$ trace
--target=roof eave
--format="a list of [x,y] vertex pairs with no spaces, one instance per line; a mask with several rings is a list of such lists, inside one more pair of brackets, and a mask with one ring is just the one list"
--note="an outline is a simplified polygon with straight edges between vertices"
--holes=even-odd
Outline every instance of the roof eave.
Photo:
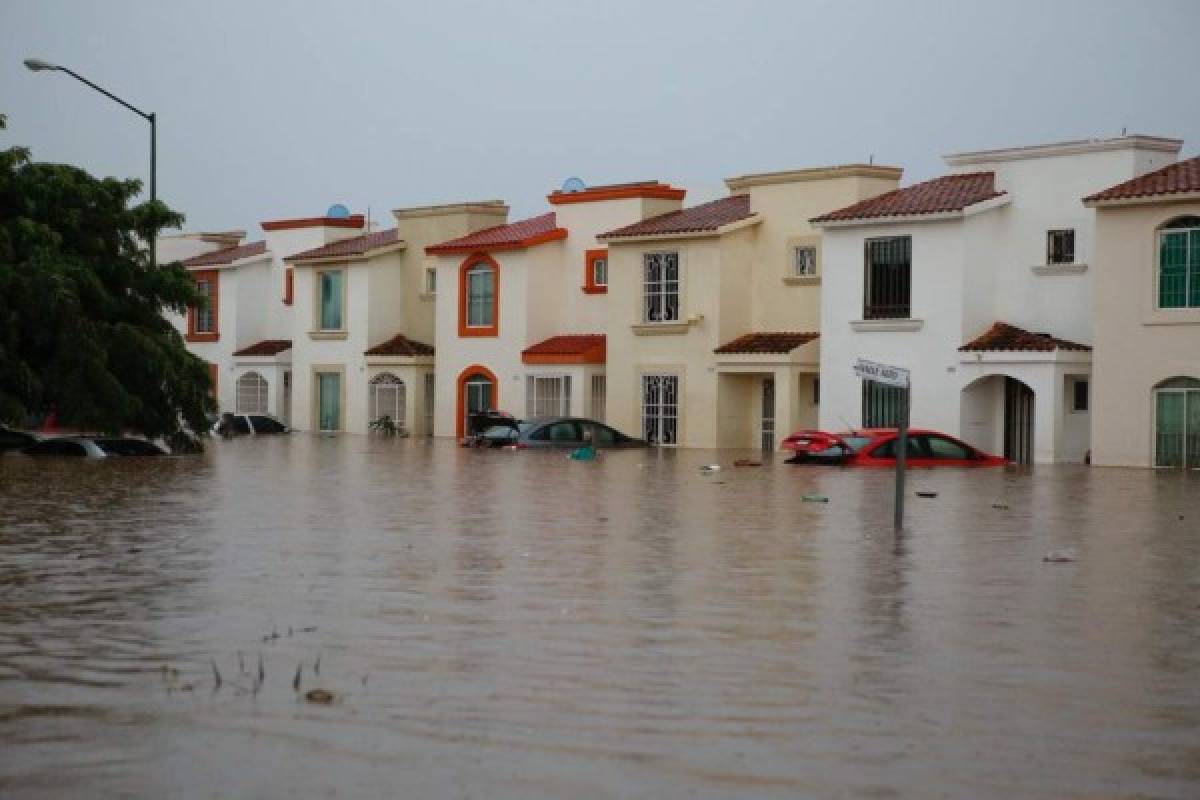
[[1200,201],[1200,190],[1182,192],[1164,193],[1118,198],[1085,198],[1082,202],[1087,208],[1105,208],[1161,204],[1168,204]]
[[517,241],[491,245],[477,244],[451,245],[432,245],[425,248],[426,255],[447,255],[497,252],[527,249],[541,244],[564,239],[568,237],[568,230],[563,228],[555,228],[553,230]]
[[651,234],[619,235],[613,235],[603,234],[596,237],[598,241],[614,244],[681,240],[705,238],[713,238],[761,223],[761,217],[756,213],[744,218],[718,227],[698,230]]
[[933,222],[964,219],[1011,203],[1011,197],[1005,193],[1000,196],[977,202],[958,210],[926,213],[889,215],[884,216],[860,217],[849,219],[823,220],[818,217],[810,220],[811,225],[823,228],[844,228],[875,225],[904,224],[918,222]]
[[306,258],[299,256],[286,257],[284,261],[294,266],[320,266],[334,263],[361,262],[377,256],[405,250],[407,246],[406,242],[402,240],[390,244],[378,247],[356,254],[321,256],[323,257]]

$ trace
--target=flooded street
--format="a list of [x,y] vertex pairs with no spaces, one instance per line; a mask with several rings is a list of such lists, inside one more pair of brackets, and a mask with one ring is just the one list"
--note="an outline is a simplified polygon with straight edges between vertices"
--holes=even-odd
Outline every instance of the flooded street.
[[[891,533],[891,473],[790,466],[778,458],[759,468],[733,468],[738,453],[628,451],[577,464],[556,453],[460,450],[448,441],[293,436],[213,443],[204,457],[98,462],[0,457],[0,797],[293,797],[536,798],[745,797],[1200,798],[1200,476],[1072,467],[911,473],[907,533]],[[1048,550],[1075,548],[1075,563],[1042,563]],[[313,687],[336,694],[330,705],[304,702]],[[705,477],[697,467],[716,461],[725,469]],[[805,493],[829,495],[829,504],[802,502]]]

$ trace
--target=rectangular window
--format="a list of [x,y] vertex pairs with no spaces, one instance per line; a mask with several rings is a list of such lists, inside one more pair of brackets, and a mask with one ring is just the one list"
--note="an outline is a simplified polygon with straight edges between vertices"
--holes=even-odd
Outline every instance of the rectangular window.
[[1200,308],[1200,227],[1195,228],[1165,231],[1160,236],[1158,295],[1160,308]]
[[816,276],[817,272],[817,251],[815,246],[799,246],[794,248],[793,255],[793,273],[794,277],[809,277]]
[[1075,260],[1075,231],[1071,228],[1061,230],[1051,230],[1047,232],[1047,264],[1051,265],[1058,264],[1073,264]]
[[599,287],[607,286],[607,257],[599,257],[592,260],[592,285]]
[[318,431],[338,431],[341,427],[340,407],[341,399],[341,373],[316,373],[316,379],[317,385]]
[[426,268],[425,273],[425,292],[431,295],[436,294],[436,279],[437,275],[436,268]]
[[591,406],[590,411],[592,419],[603,422],[606,416],[606,375],[593,375],[591,381]]
[[866,428],[894,428],[899,426],[902,410],[904,389],[889,386],[871,381],[862,381],[862,426]]
[[343,271],[338,271],[318,272],[319,293],[319,330],[342,330],[344,322],[343,317]]
[[678,419],[678,375],[642,375],[642,401],[643,437],[650,445],[677,445]]
[[865,246],[864,319],[901,319],[911,317],[910,299],[911,295],[911,236],[867,239]]
[[570,390],[571,382],[569,376],[526,376],[526,416],[531,417],[554,416],[566,416],[570,414]]
[[212,309],[212,283],[208,280],[197,280],[196,287],[202,301],[195,309],[194,333],[211,333],[215,331]]
[[820,399],[821,385],[819,377],[814,377],[813,382],[812,404],[815,406],[820,406]]
[[470,268],[466,276],[466,287],[467,291],[466,304],[466,323],[468,327],[488,327],[494,325],[494,284],[495,272],[489,267]]
[[294,285],[294,273],[293,268],[288,267],[285,271],[284,292],[283,301],[285,305],[293,305]]
[[1089,381],[1080,379],[1074,381],[1073,390],[1073,402],[1072,409],[1076,412],[1086,412],[1089,408]]
[[679,257],[677,252],[644,254],[644,299],[643,322],[671,322],[679,320]]

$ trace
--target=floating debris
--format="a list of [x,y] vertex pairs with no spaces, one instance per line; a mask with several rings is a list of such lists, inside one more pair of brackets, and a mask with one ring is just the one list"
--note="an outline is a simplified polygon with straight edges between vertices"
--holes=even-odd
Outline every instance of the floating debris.
[[316,704],[332,704],[336,698],[334,692],[327,690],[318,688],[314,688],[304,694],[304,698],[306,702]]
[[762,461],[743,458],[741,459],[737,459],[733,462],[735,467],[758,467],[762,466]]
[[721,470],[721,466],[718,464],[710,464],[708,465],[704,465],[699,468],[701,473],[709,474],[717,472]]
[[297,669],[294,677],[293,684],[293,689],[298,692],[300,688],[301,684],[302,670],[302,662],[298,664]]
[[925,498],[935,498],[939,495],[937,492],[929,491],[917,491],[916,494],[918,497]]
[[314,663],[314,674],[319,676],[320,672],[321,654],[319,651],[318,655]]
[[214,659],[210,659],[210,663],[212,668],[214,679],[214,691],[219,690],[222,685],[222,677]]
[[1053,550],[1047,553],[1043,558],[1043,562],[1054,563],[1068,563],[1077,561],[1077,551],[1073,548],[1064,548],[1066,549]]
[[261,684],[265,679],[265,669],[262,655],[259,652],[258,659],[258,682]]
[[1006,503],[1000,502],[996,502],[991,505],[991,508],[1001,510],[1008,510],[1010,506]]
[[829,503],[829,497],[824,495],[816,494],[806,494],[801,497],[802,502],[811,503]]

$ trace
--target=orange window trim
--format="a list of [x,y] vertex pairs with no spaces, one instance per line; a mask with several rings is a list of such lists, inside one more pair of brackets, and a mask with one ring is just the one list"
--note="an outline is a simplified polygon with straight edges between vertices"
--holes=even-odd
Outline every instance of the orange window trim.
[[294,275],[293,268],[287,267],[285,271],[285,278],[283,304],[292,305],[294,298]]
[[475,375],[482,375],[492,383],[492,408],[499,408],[498,392],[499,388],[499,382],[495,374],[490,370],[482,365],[474,364],[464,369],[460,374],[457,380],[456,397],[456,437],[461,439],[465,434],[465,385],[468,379]]
[[[463,261],[459,270],[458,293],[458,333],[460,338],[483,337],[497,337],[499,324],[499,300],[500,274],[499,263],[487,253],[474,253]],[[492,324],[485,326],[467,326],[467,274],[470,269],[481,264],[489,266],[493,272]]]
[[593,265],[596,260],[602,258],[607,260],[608,254],[608,249],[590,249],[585,251],[585,280],[582,291],[588,294],[598,294],[607,293],[608,288],[607,284],[599,285],[594,282],[594,272]]
[[209,300],[212,318],[212,332],[196,332],[196,309],[193,305],[188,308],[186,341],[199,343],[206,342],[214,342],[219,340],[219,270],[208,270],[204,271],[194,271],[192,275],[195,282],[208,281],[210,288]]

